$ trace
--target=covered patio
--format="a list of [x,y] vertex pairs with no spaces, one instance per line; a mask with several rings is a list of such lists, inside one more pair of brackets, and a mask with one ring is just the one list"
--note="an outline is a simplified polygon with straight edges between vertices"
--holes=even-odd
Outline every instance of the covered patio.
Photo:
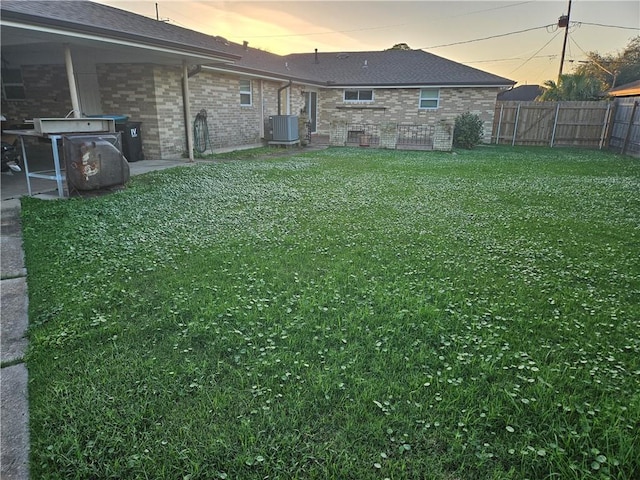
[[[2,2],[1,31],[3,86],[7,94],[3,95],[2,110],[7,120],[2,125],[3,129],[29,127],[33,118],[81,118],[99,115],[119,115],[142,124],[142,142],[147,158],[164,158],[162,137],[167,128],[183,130],[185,140],[182,149],[191,153],[193,144],[189,108],[189,82],[185,81],[201,64],[230,64],[240,56],[212,49],[216,42],[195,37],[176,38],[176,31],[159,22],[146,30],[136,25],[128,25],[115,8],[108,16],[100,5],[89,4],[88,8],[100,8],[93,16],[88,10],[86,22],[81,23],[77,12],[59,11],[74,8],[73,2],[67,2],[63,8],[55,2],[23,2],[10,0]],[[182,88],[178,95],[170,95],[174,105],[168,105],[166,95],[160,103],[155,92],[155,80],[164,70],[169,69],[181,80]]]

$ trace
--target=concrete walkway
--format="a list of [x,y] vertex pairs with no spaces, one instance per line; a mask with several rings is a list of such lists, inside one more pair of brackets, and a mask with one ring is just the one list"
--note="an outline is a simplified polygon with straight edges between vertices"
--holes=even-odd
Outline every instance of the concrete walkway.
[[[29,480],[29,455],[28,372],[23,359],[27,346],[26,332],[28,325],[28,297],[20,215],[20,197],[27,194],[26,180],[23,174],[9,175],[2,174],[2,197],[0,215],[1,222],[0,277],[1,310],[0,323],[0,480]],[[172,167],[194,165],[183,160],[177,161],[146,160],[130,164],[131,175],[136,175]],[[40,181],[37,185],[40,198],[58,199],[55,182]]]
[[27,345],[25,335],[28,324],[28,301],[20,218],[20,200],[1,201],[1,219],[0,282],[1,304],[0,327],[0,355],[1,359],[0,382],[0,479],[5,480],[25,480],[29,478],[28,464],[29,448],[27,370],[23,360]]

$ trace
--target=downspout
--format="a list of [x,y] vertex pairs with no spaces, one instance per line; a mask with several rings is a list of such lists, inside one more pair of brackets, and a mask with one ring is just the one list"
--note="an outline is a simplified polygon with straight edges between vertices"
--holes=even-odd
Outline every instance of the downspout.
[[291,87],[292,85],[292,80],[289,80],[288,84],[284,86],[279,88],[277,91],[278,111],[278,115],[281,115],[281,92],[286,89]]
[[265,113],[264,90],[264,82],[261,78],[259,83],[260,99],[261,106],[260,125],[260,138],[264,140],[265,134]]
[[183,79],[183,100],[185,115],[185,123],[187,139],[187,146],[189,162],[194,162],[193,145],[193,131],[191,121],[191,111],[189,97],[190,97],[188,80],[189,76],[188,68],[186,60],[183,60],[182,64],[183,70],[182,81]]
[[69,87],[74,118],[81,118],[80,102],[78,94],[74,71],[73,67],[73,63],[70,48],[68,44],[64,44],[65,63],[67,76]]

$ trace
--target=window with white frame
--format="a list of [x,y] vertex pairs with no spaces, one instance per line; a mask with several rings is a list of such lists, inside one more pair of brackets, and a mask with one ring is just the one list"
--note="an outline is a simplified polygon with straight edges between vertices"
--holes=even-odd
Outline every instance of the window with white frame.
[[241,79],[240,82],[240,105],[245,106],[251,106],[252,104],[251,80],[247,80]]
[[2,86],[2,91],[3,97],[7,100],[18,100],[26,98],[21,69],[17,68],[1,68]]
[[369,89],[364,90],[357,89],[352,90],[344,90],[344,102],[364,102],[373,101],[373,90]]
[[426,88],[420,90],[419,109],[437,109],[439,106],[439,89],[435,88]]

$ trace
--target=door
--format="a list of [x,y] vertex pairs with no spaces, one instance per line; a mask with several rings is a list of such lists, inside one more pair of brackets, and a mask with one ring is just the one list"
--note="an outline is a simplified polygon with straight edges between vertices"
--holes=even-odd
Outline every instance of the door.
[[[80,103],[81,114],[89,116],[102,113],[101,99],[95,60],[85,52],[82,51],[74,53],[73,64],[77,91]],[[104,112],[118,114],[121,112]]]
[[95,72],[90,73],[80,72],[76,72],[76,83],[78,94],[80,101],[81,114],[89,116],[102,113],[100,93],[97,75]]
[[315,134],[317,131],[317,92],[307,92],[305,107],[309,118],[309,122],[311,123],[310,132]]

